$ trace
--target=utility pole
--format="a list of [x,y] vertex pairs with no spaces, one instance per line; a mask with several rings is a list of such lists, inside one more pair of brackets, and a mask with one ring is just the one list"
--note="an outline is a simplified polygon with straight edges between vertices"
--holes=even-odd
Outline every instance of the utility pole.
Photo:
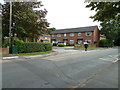
[[11,0],[10,1],[10,15],[9,28],[9,51],[11,54],[12,48],[12,40],[11,42],[12,38],[12,34],[11,30],[12,26],[11,28],[12,22],[12,4]]

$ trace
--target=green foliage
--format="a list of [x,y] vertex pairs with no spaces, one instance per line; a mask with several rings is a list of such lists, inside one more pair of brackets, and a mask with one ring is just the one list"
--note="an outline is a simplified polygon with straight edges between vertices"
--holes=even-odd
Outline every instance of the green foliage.
[[95,10],[96,12],[97,13],[93,16],[91,16],[92,20],[93,18],[95,22],[96,20],[99,21],[104,21],[112,19],[115,19],[117,16],[120,20],[119,11],[120,13],[119,9],[120,11],[120,1],[118,2],[91,2],[87,5],[86,6],[86,7],[92,9],[90,10]]
[[8,45],[9,47],[9,39],[8,39],[4,40],[4,42],[2,44],[2,48],[7,48]]
[[58,47],[64,47],[64,43],[58,43]]
[[120,38],[119,33],[120,35],[120,22],[113,20],[109,20],[111,21],[105,21],[101,23],[102,28],[101,29],[101,34],[104,34],[108,40],[109,39],[112,43],[113,39],[115,41],[119,39]]
[[87,5],[86,6],[86,7],[92,9],[90,10],[95,10],[96,12],[97,13],[93,16],[90,17],[95,21],[100,21],[101,23],[101,27],[102,25],[101,30],[101,34],[104,34],[109,41],[111,45],[111,47],[114,40],[117,45],[118,43],[118,42],[120,39],[120,34],[119,36],[120,32],[120,1],[118,2],[91,2]]
[[23,42],[24,43],[22,40],[16,40],[15,39],[14,44],[18,46],[18,53],[24,52]]
[[52,50],[52,44],[50,43],[44,43],[30,42],[24,42],[16,40],[15,44],[18,46],[18,52],[21,53],[26,53],[39,52],[49,51]]
[[54,28],[48,28],[47,33],[48,34],[49,34],[53,31],[56,31],[56,28],[52,27]]
[[[47,28],[49,25],[49,24],[45,18],[47,13],[47,11],[45,8],[44,10],[40,8],[43,6],[41,2],[12,2],[12,32],[14,36],[14,33],[16,33],[18,38],[22,39],[23,41],[23,38],[28,37],[33,38],[37,38],[37,37],[45,32],[46,32]],[[4,28],[2,28],[4,32],[2,32],[3,34],[3,36],[9,36],[9,19],[10,13],[9,13],[10,8],[10,4],[11,3],[7,2],[3,5],[2,6],[2,27]],[[14,26],[13,24],[14,22],[15,24]],[[40,9],[35,9],[38,8]]]
[[100,45],[98,46],[103,47],[112,47],[113,45],[113,44],[110,40],[106,39],[102,39],[101,41],[100,39]]

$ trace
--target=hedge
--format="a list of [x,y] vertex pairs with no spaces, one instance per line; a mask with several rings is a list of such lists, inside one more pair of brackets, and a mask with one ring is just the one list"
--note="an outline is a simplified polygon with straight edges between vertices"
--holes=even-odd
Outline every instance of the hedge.
[[108,39],[103,39],[101,40],[100,41],[100,45],[98,46],[103,47],[112,47],[113,45],[113,43]]
[[38,52],[43,52],[52,50],[52,44],[50,43],[44,43],[30,42],[24,42],[20,40],[15,40],[15,45],[19,46],[18,47],[18,53],[25,53]]

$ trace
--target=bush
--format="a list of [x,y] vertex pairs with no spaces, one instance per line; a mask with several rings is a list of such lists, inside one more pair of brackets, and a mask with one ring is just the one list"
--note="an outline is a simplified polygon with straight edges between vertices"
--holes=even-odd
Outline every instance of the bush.
[[2,44],[2,48],[7,48],[8,45],[9,47],[9,39],[6,39]]
[[64,47],[64,43],[58,43],[58,47]]
[[52,44],[50,43],[44,43],[30,42],[24,42],[17,40],[16,39],[15,43],[18,47],[18,52],[21,53],[26,53],[37,52],[41,52],[48,51],[52,50]]
[[101,40],[100,41],[100,45],[98,46],[103,47],[109,47],[110,45],[109,40],[107,39],[103,39]]
[[24,48],[23,45],[24,41],[20,40],[16,40],[15,39],[14,44],[18,46],[18,53],[24,52]]

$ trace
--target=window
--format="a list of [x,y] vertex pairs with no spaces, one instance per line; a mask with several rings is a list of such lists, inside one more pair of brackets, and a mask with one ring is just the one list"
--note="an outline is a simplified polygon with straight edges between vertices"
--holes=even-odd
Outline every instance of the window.
[[91,40],[84,40],[88,43],[91,43]]
[[70,40],[70,44],[74,44],[74,40]]
[[53,43],[57,42],[53,40],[52,43]]
[[82,40],[78,40],[78,44],[82,44]]
[[78,36],[81,36],[81,33],[78,33]]
[[64,33],[64,37],[66,37],[66,33]]
[[70,33],[70,36],[74,36],[74,33]]
[[52,37],[54,37],[54,34],[52,34]]
[[61,34],[57,34],[57,37],[61,37]]
[[87,36],[91,36],[93,34],[90,32],[85,32],[86,37]]

